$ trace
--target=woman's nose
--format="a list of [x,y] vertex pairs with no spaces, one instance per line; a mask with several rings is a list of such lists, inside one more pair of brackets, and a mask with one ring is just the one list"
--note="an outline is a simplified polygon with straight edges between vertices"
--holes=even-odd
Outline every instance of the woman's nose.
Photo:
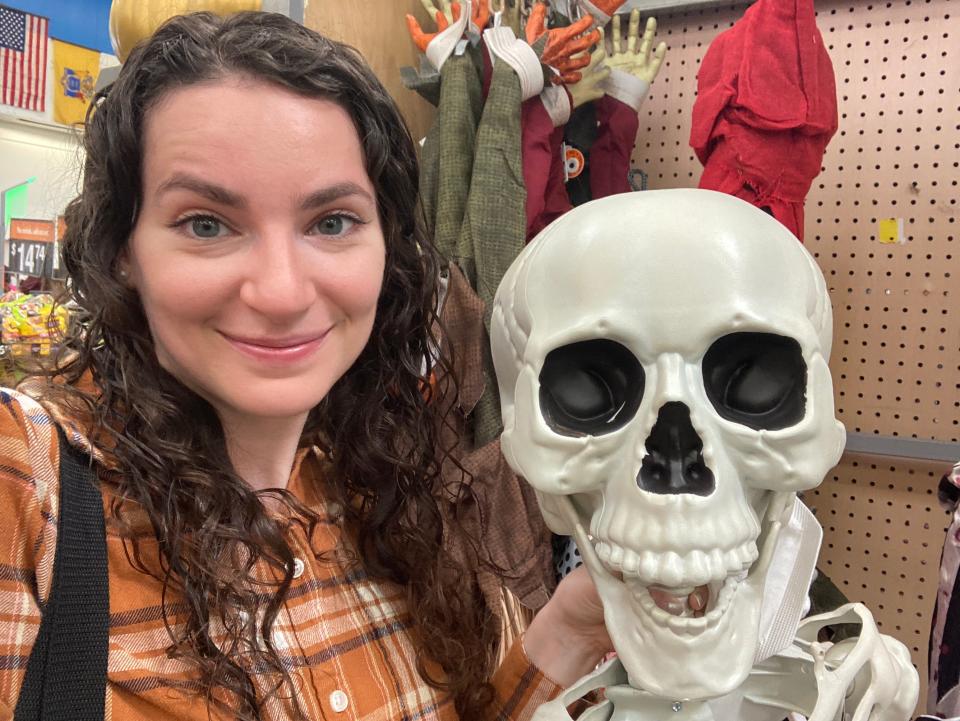
[[306,248],[297,234],[281,231],[273,231],[259,237],[249,258],[241,291],[241,299],[254,310],[278,321],[304,314],[317,299],[317,292]]

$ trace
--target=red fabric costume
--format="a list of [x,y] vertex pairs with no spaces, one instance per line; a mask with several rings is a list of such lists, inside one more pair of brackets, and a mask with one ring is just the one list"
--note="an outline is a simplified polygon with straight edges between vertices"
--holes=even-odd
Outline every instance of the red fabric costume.
[[631,191],[628,177],[631,157],[639,128],[639,120],[638,111],[610,95],[606,95],[595,102],[598,127],[596,140],[590,150],[590,167],[591,195],[593,199]]
[[[527,191],[527,238],[528,242],[551,222],[572,208],[565,186],[564,165],[561,151],[564,127],[555,127],[540,97],[534,97],[523,103],[521,119],[523,141],[522,145],[524,178]],[[597,136],[589,155],[591,195],[593,199],[630,191],[628,175],[632,150],[639,126],[638,112],[628,105],[610,96],[604,96],[595,102],[598,123]]]
[[733,27],[717,36],[703,59],[698,78],[698,94],[694,107],[690,143],[704,167],[699,187],[725,192],[769,210],[802,241],[803,237],[803,203],[812,182],[820,171],[823,153],[838,124],[834,70],[815,21],[813,0],[758,0]]
[[540,97],[533,97],[524,102],[521,111],[523,173],[526,188],[527,242],[550,223],[572,207],[566,193],[564,182],[563,160],[561,156],[561,148],[563,137],[563,126],[556,127]]

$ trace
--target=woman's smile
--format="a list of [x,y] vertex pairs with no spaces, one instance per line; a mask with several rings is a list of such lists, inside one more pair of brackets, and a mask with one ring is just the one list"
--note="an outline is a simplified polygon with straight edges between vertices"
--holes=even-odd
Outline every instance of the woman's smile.
[[318,333],[311,333],[282,337],[244,337],[230,334],[221,331],[221,335],[239,352],[257,361],[272,364],[291,364],[300,362],[310,357],[322,347],[324,341],[332,329],[332,327]]

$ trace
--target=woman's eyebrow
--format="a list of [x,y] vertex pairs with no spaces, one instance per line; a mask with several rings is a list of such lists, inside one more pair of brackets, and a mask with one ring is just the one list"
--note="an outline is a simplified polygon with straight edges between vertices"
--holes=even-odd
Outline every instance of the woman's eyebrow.
[[[158,195],[175,190],[184,190],[198,194],[214,202],[231,207],[242,208],[247,207],[247,201],[242,195],[223,187],[184,173],[176,173],[159,186]],[[304,197],[300,202],[300,208],[310,209],[326,205],[340,198],[351,195],[358,195],[373,203],[374,197],[365,189],[351,180],[329,186],[316,191]]]
[[316,191],[304,197],[300,204],[301,208],[306,209],[314,208],[326,205],[340,198],[351,195],[358,195],[373,203],[374,199],[368,191],[359,185],[351,181],[338,183]]
[[225,188],[184,173],[176,173],[162,183],[158,189],[158,195],[175,190],[186,190],[197,194],[219,204],[237,208],[244,208],[248,205],[246,199],[241,195]]

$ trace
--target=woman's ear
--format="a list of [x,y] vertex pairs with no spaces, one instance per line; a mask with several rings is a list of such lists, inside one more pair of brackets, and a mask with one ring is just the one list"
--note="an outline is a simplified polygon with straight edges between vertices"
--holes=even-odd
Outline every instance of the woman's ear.
[[124,248],[120,253],[115,264],[115,272],[117,280],[126,287],[133,289],[135,285],[132,277],[131,266],[128,249]]

